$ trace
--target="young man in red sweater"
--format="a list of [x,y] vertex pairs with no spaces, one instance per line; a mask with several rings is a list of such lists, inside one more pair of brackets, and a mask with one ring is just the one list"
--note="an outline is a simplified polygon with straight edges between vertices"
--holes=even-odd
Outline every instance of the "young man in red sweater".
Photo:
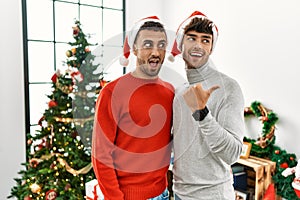
[[131,48],[136,58],[136,66],[135,70],[107,84],[101,91],[97,100],[93,134],[92,153],[92,158],[93,168],[102,192],[106,200],[157,200],[168,199],[167,182],[166,175],[170,161],[172,116],[172,105],[174,94],[174,89],[172,85],[161,80],[158,76],[161,67],[165,57],[167,42],[167,36],[164,27],[160,21],[155,15],[138,21],[127,35],[125,40],[123,66],[127,65],[126,61],[129,56]]

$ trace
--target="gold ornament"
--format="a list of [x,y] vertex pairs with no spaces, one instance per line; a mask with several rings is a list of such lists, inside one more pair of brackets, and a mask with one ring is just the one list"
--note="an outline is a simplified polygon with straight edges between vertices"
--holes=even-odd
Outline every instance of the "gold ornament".
[[30,185],[31,192],[34,193],[39,193],[41,190],[41,186],[36,183],[32,183],[34,184]]
[[73,51],[70,50],[66,51],[66,55],[67,57],[71,57],[72,56],[72,52]]

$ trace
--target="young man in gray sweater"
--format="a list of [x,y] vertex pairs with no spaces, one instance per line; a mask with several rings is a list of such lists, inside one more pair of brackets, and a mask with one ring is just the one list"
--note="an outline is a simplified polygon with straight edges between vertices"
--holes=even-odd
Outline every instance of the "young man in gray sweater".
[[215,46],[218,35],[217,27],[201,12],[195,10],[180,26],[177,31],[176,39],[171,53],[174,56],[181,53],[186,65],[186,74],[189,82],[177,88],[173,104],[174,152],[174,168],[173,166],[174,182],[173,188],[175,195],[175,200],[234,200],[233,176],[231,172],[231,165],[237,161],[241,153],[245,126],[243,113],[244,109],[244,99],[240,86],[236,81],[224,74],[216,70],[212,65],[209,58]]

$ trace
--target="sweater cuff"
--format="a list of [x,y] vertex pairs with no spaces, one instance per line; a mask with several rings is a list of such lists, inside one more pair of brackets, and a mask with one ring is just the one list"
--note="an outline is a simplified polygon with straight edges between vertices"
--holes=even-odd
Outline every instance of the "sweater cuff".
[[[213,117],[211,114],[211,112],[209,112],[203,120],[198,122],[198,127],[203,131],[201,132],[205,135],[209,135],[210,134],[205,134],[206,131],[203,130],[209,129],[209,126],[211,129],[211,126],[214,126],[213,123],[214,125],[213,120],[214,122]],[[211,132],[207,132],[210,133],[211,135]]]

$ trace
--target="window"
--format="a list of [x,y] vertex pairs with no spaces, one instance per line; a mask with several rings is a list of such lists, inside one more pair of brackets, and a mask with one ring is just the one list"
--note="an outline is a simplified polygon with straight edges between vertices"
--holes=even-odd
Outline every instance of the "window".
[[[86,34],[90,34],[92,36],[88,41],[93,44],[101,44],[103,53],[114,51],[119,53],[123,43],[123,35],[125,28],[125,22],[124,18],[125,12],[125,0],[22,0],[24,44],[24,68],[25,90],[26,128],[26,133],[33,133],[41,128],[37,124],[48,105],[49,100],[47,96],[52,93],[51,88],[51,76],[63,65],[63,61],[67,59],[65,52],[70,48],[69,42],[73,41],[72,32],[72,27],[77,19],[81,22],[81,27]],[[113,73],[120,75],[124,73],[122,69],[116,67],[117,72]],[[110,40],[113,35],[121,35],[122,37],[116,37],[110,42],[105,42]]]

